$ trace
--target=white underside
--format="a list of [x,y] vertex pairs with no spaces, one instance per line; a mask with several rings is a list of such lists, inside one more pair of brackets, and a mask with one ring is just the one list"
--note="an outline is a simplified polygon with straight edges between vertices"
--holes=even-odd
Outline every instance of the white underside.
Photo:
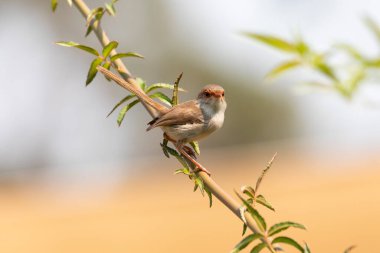
[[207,123],[188,124],[182,125],[166,126],[160,127],[172,140],[179,141],[185,143],[193,141],[197,141],[206,137],[215,131],[222,127],[224,120],[224,111],[221,111],[213,116]]

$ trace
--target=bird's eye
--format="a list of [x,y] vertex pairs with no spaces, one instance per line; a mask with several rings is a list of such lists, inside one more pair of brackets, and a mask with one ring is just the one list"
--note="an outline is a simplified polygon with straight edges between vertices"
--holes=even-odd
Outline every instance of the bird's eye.
[[212,95],[210,93],[206,91],[205,93],[204,91],[204,95],[208,98]]
[[225,95],[223,91],[222,96],[223,98]]

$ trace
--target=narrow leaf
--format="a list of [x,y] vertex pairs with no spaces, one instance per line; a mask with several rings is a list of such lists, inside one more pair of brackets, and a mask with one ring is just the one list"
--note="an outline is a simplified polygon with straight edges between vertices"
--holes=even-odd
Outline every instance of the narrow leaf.
[[119,126],[121,125],[122,121],[123,121],[126,114],[130,109],[138,103],[140,102],[139,100],[135,100],[133,101],[129,104],[123,107],[119,114],[118,119],[117,117],[117,122]]
[[56,8],[57,8],[58,4],[57,0],[51,0],[51,7],[53,12],[55,12]]
[[277,154],[278,153],[275,153],[272,158],[268,163],[266,167],[262,172],[262,173],[258,179],[256,183],[255,190],[256,194],[257,193],[259,188],[262,181],[262,180],[267,172],[271,167],[275,158],[276,158]]
[[161,147],[166,149],[167,152],[171,155],[175,157],[176,157],[176,158],[183,166],[187,168],[189,167],[188,165],[182,156],[175,150],[167,146],[165,146],[162,144],[161,143]]
[[264,197],[263,195],[259,195],[258,197],[257,195],[256,202],[264,206],[273,211],[275,211],[275,210],[267,201]]
[[102,54],[104,58],[108,57],[108,56],[111,52],[114,49],[118,46],[118,42],[114,41],[112,41],[108,43],[103,49]]
[[258,253],[266,247],[266,244],[263,242],[259,244],[254,247],[250,252],[251,253]]
[[262,232],[266,231],[266,223],[264,219],[257,210],[252,207],[237,191],[236,193],[237,195],[244,204],[246,208],[246,209],[250,214],[251,216],[255,221],[257,225]]
[[100,20],[102,17],[104,13],[104,8],[100,7],[94,9],[92,9],[88,15],[86,21],[87,22],[86,25],[89,26],[93,19],[94,17],[96,21],[97,20]]
[[172,100],[163,93],[161,92],[157,92],[153,94],[148,97],[155,98],[157,98],[158,99],[164,103],[170,106],[172,106],[171,101]]
[[117,103],[109,113],[107,116],[108,117],[121,105],[127,101],[135,97],[135,95],[129,95],[125,97]]
[[90,47],[83,45],[77,43],[72,41],[66,42],[62,41],[60,42],[56,42],[57,45],[68,47],[74,47],[83,50],[92,54],[96,56],[99,56],[99,53],[94,49]]
[[194,150],[199,156],[200,154],[200,152],[199,143],[195,141],[191,142],[190,143],[190,144]]
[[275,238],[272,242],[272,244],[281,243],[290,245],[294,247],[300,251],[301,253],[305,252],[304,251],[303,247],[294,240],[288,237],[279,237]]
[[117,59],[127,57],[132,57],[143,58],[145,57],[140,54],[132,52],[128,52],[126,53],[119,53],[112,56],[110,57],[111,61],[115,61]]
[[88,25],[85,35],[86,38],[93,30],[92,25]]
[[232,253],[237,253],[244,249],[245,248],[251,243],[255,240],[261,238],[262,236],[263,235],[256,233],[258,234],[251,234],[242,239],[234,248],[231,252]]
[[116,15],[116,12],[113,4],[111,4],[105,3],[105,5],[106,9],[109,14],[109,15],[114,16]]
[[305,243],[304,252],[302,253],[311,253],[311,252],[307,244],[308,243]]
[[326,75],[328,77],[336,81],[338,80],[335,75],[334,70],[326,63],[322,62],[316,65],[317,70],[318,70],[322,73]]
[[205,186],[205,192],[207,193],[209,200],[209,207],[211,208],[213,203],[213,199],[211,191],[208,189],[206,185]]
[[[174,85],[165,83],[157,83],[150,85],[147,89],[146,91],[147,93],[156,89],[162,88],[167,89],[173,90],[174,89]],[[185,91],[184,89],[180,88],[177,90],[181,91]]]
[[253,199],[254,197],[255,199],[255,190],[250,186],[245,185],[241,187],[241,191],[248,196],[248,197]]
[[162,150],[164,154],[167,158],[170,158],[169,154],[166,148],[168,143],[168,140],[167,139],[163,139],[163,143],[161,144]]
[[[177,78],[174,84],[174,86],[172,98],[172,105],[174,106],[178,104],[179,102],[178,94],[179,88],[179,83],[182,77],[183,73],[183,71]],[[199,154],[198,151],[197,153]]]
[[268,230],[268,234],[269,236],[273,236],[274,235],[291,227],[295,228],[306,229],[303,225],[298,223],[287,221],[288,222],[284,222],[278,223],[274,225]]
[[189,169],[187,168],[181,168],[183,169],[178,169],[173,173],[176,174],[180,174],[181,173],[187,175],[191,175],[191,173]]
[[296,52],[297,50],[295,46],[295,45],[280,38],[269,35],[258,34],[256,33],[242,33],[246,36],[253,39],[257,40],[274,48],[282,51],[289,52]]
[[103,60],[100,58],[96,58],[91,64],[88,72],[86,82],[86,86],[90,84],[92,82],[96,75],[98,71],[97,68],[97,66],[99,66]]
[[284,72],[288,70],[293,69],[300,66],[303,63],[299,60],[297,59],[293,59],[295,60],[292,60],[282,63],[270,71],[266,76],[268,78],[274,78],[278,76]]
[[244,222],[243,227],[242,235],[243,237],[246,232],[248,227]]
[[201,177],[196,177],[194,180],[196,186],[199,187],[200,190],[203,196],[204,196],[204,185],[203,181]]
[[364,57],[362,55],[356,48],[351,45],[342,43],[340,44],[335,45],[335,47],[346,52],[355,59],[361,61],[362,61]]

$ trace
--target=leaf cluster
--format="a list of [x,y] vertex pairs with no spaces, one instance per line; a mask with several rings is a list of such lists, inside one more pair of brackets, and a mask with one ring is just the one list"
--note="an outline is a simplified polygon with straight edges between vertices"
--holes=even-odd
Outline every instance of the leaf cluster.
[[[268,248],[269,250],[273,249],[277,251],[283,250],[280,245],[285,244],[292,246],[301,252],[304,253],[305,248],[293,239],[285,236],[278,236],[276,235],[290,228],[306,229],[303,225],[295,222],[288,221],[277,223],[268,228],[267,224],[263,216],[259,212],[256,206],[258,204],[272,211],[275,210],[271,204],[265,199],[263,195],[258,194],[259,189],[264,177],[270,168],[276,156],[276,153],[258,178],[255,187],[248,186],[244,186],[240,189],[244,196],[237,192],[236,193],[239,198],[243,203],[243,205],[240,210],[242,220],[244,221],[242,235],[246,234],[247,227],[245,215],[246,212],[252,217],[260,231],[260,232],[251,234],[243,238],[234,248],[230,253],[237,253],[252,243],[257,242],[253,247],[250,252],[255,253],[261,252],[263,249]],[[271,245],[267,245],[264,241],[270,241]],[[264,238],[268,240],[258,240]]]
[[[371,70],[380,68],[380,55],[373,57],[367,57],[354,46],[345,43],[335,44],[326,50],[321,52],[314,49],[299,36],[291,41],[276,36],[256,33],[244,33],[245,36],[291,56],[289,58],[275,67],[267,74],[267,78],[275,78],[289,71],[302,67],[310,69],[317,73],[322,77],[323,81],[317,80],[308,81],[303,83],[304,85],[316,88],[333,91],[339,94],[346,99],[351,99],[360,86],[370,77]],[[380,45],[380,26],[375,23],[373,19],[367,17],[363,20],[367,26],[375,36]],[[339,56],[343,58],[348,59],[346,64],[337,64],[333,62]]]
[[66,41],[61,41],[55,43],[58,45],[68,47],[72,47],[77,48],[93,55],[96,57],[91,63],[87,76],[86,81],[86,86],[92,82],[96,75],[98,71],[97,66],[101,65],[105,68],[109,70],[112,65],[113,65],[115,60],[126,57],[131,57],[144,58],[143,56],[137,53],[133,52],[111,54],[113,50],[118,47],[118,41],[112,41],[103,47],[102,52],[99,52],[94,48],[71,41],[65,42]]

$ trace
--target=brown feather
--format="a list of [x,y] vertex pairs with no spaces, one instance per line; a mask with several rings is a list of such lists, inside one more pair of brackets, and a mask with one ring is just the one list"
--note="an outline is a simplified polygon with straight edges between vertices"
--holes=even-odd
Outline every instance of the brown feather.
[[151,125],[147,128],[147,132],[148,131],[156,127],[163,126],[183,125],[187,124],[204,123],[204,116],[201,111],[197,100],[192,100],[180,104],[173,107],[166,113],[160,117],[156,118],[147,124]]

